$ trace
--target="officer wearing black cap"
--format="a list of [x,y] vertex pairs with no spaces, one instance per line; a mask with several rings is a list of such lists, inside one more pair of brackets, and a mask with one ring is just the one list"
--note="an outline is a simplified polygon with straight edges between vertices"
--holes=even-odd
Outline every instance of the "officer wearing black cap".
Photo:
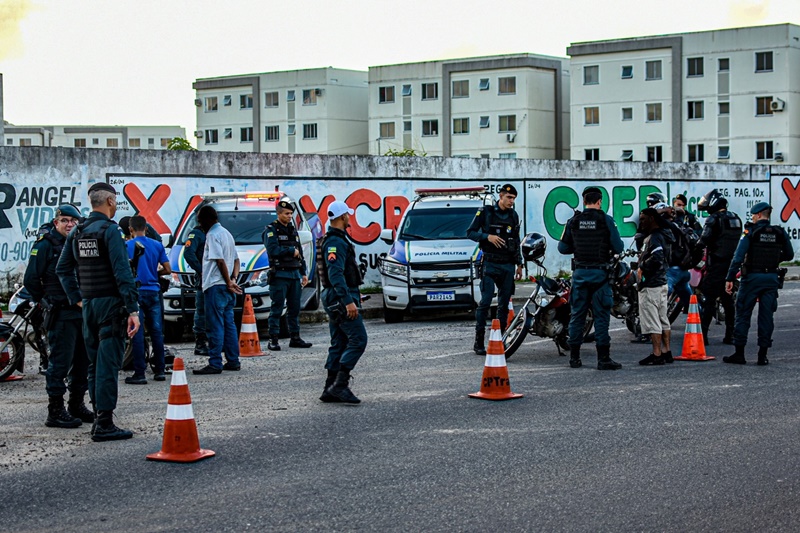
[[468,238],[479,243],[482,258],[481,299],[476,312],[476,334],[473,348],[476,354],[485,355],[485,330],[487,315],[497,286],[497,306],[501,329],[505,332],[509,302],[515,288],[514,281],[521,279],[523,262],[520,247],[520,219],[513,206],[518,192],[512,184],[505,184],[500,188],[498,201],[495,205],[482,207],[476,215],[467,231]]
[[[57,208],[51,229],[46,231],[38,238],[31,251],[29,263],[24,276],[24,285],[33,298],[44,310],[50,353],[46,374],[46,390],[49,400],[46,427],[72,428],[80,426],[82,422],[92,422],[95,415],[84,405],[84,396],[88,388],[87,379],[88,360],[84,343],[82,313],[79,306],[71,305],[56,273],[56,267],[67,236],[81,218],[79,211],[72,205],[66,204]],[[64,395],[69,388],[68,410],[64,408]],[[64,382],[69,378],[67,387]]]
[[112,220],[117,208],[115,188],[105,183],[95,183],[88,190],[92,211],[85,221],[69,233],[56,269],[70,304],[83,306],[84,336],[89,362],[88,377],[89,394],[96,413],[95,423],[92,429],[92,441],[120,440],[132,437],[132,432],[117,427],[113,420],[113,412],[117,405],[118,374],[123,361],[125,337],[133,337],[139,327],[137,290],[130,266],[124,239],[119,226]]
[[585,208],[583,212],[579,212],[567,222],[558,247],[559,252],[566,255],[573,254],[572,268],[573,272],[571,293],[570,297],[571,315],[569,327],[570,367],[575,368],[581,367],[580,348],[583,341],[586,316],[590,305],[593,313],[599,370],[616,370],[621,368],[621,364],[614,362],[610,357],[610,337],[608,332],[612,302],[612,290],[610,284],[610,263],[612,255],[621,253],[624,247],[614,219],[601,210],[602,192],[598,187],[587,187],[582,194]]
[[726,277],[726,291],[730,294],[733,289],[733,283],[740,268],[742,274],[736,302],[735,323],[733,337],[736,352],[730,356],[723,357],[724,363],[745,364],[744,349],[746,344],[752,314],[756,301],[759,305],[758,322],[758,365],[768,365],[767,352],[772,343],[773,323],[773,315],[777,308],[778,289],[781,283],[779,272],[780,262],[793,259],[794,253],[791,242],[786,232],[781,226],[770,225],[769,220],[772,210],[771,206],[765,202],[759,202],[751,208],[752,222],[747,224],[737,247]]
[[268,348],[271,352],[280,350],[278,339],[280,331],[280,320],[285,304],[287,308],[288,327],[291,337],[289,346],[296,348],[310,348],[312,344],[303,340],[299,332],[299,313],[302,288],[308,284],[307,267],[297,230],[292,223],[294,209],[290,201],[282,200],[276,206],[277,218],[266,227],[264,234],[264,244],[269,257],[270,276],[269,280],[270,288],[271,308],[268,321],[270,338]]

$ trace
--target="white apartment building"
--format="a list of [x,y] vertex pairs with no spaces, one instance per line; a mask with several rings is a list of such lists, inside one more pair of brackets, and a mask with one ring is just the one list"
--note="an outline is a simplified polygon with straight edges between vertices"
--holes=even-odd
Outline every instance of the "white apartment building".
[[461,157],[561,159],[569,157],[569,74],[568,59],[528,54],[506,55],[369,67],[369,154],[382,155],[388,151],[409,149],[432,156]]
[[34,146],[63,147],[127,149],[146,149],[165,150],[170,139],[177,137],[186,138],[185,128],[178,126],[55,126],[22,126],[5,124],[3,146]]
[[783,163],[800,164],[800,25],[776,25],[591,42],[573,43],[568,49],[571,73],[571,159],[692,162]]
[[352,155],[368,153],[367,117],[367,72],[330,68],[324,68],[198,79],[192,84],[196,92],[197,129],[194,133],[199,150],[243,152]]

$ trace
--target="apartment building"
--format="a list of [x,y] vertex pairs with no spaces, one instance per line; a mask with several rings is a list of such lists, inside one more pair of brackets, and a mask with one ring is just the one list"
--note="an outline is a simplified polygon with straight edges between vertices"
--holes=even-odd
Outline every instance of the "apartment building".
[[409,149],[432,156],[459,157],[561,159],[569,157],[569,73],[567,59],[529,54],[506,55],[369,67],[369,154],[382,155],[388,151]]
[[800,164],[800,25],[775,25],[591,42],[573,43],[569,48],[571,79],[571,159],[692,162],[771,163]]
[[150,149],[165,150],[170,139],[177,137],[186,138],[185,128],[177,126],[56,126],[29,126],[5,124],[3,146],[34,146],[63,147],[128,149]]
[[198,79],[192,84],[196,92],[197,120],[197,146],[199,150],[273,153],[332,154],[354,155],[368,153],[367,118],[367,72],[346,69],[324,68]]

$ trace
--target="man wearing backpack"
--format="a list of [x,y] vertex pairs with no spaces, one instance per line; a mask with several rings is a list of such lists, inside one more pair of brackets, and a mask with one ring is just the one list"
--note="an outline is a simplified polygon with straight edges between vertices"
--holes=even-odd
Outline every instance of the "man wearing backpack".
[[669,259],[669,266],[667,274],[668,297],[677,292],[682,312],[688,312],[689,303],[692,293],[690,282],[691,277],[689,270],[696,265],[694,250],[698,237],[691,226],[685,223],[686,217],[680,221],[676,220],[676,212],[673,208],[662,203],[655,206],[658,211],[667,223],[675,239]]

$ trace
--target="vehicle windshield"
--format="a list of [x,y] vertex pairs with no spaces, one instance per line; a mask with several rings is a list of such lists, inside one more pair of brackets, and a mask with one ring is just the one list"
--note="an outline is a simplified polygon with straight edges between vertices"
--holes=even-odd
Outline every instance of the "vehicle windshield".
[[407,215],[400,229],[399,239],[408,241],[425,240],[466,239],[468,228],[474,218],[477,211],[476,207],[440,208],[411,210]]
[[[243,211],[218,211],[218,217],[220,224],[231,233],[237,245],[244,245],[263,244],[262,234],[266,226],[277,218],[275,211]],[[193,213],[185,225],[177,241],[177,245],[183,245],[188,235],[197,224],[196,213]]]

